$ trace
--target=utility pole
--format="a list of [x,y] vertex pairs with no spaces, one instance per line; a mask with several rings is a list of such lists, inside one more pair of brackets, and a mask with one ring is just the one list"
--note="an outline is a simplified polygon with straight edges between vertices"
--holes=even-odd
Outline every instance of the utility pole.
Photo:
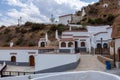
[[115,62],[116,64],[116,60],[115,51],[115,38],[111,39],[113,40],[113,45],[114,57],[114,67],[116,67]]
[[102,44],[103,38],[101,38],[101,56],[103,53],[102,48]]

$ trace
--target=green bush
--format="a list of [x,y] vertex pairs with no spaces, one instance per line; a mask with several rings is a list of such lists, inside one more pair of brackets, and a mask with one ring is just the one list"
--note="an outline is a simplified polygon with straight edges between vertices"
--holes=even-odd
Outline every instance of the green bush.
[[95,18],[95,23],[98,24],[103,24],[103,19],[101,18],[97,18],[96,20]]
[[10,29],[6,28],[4,31],[4,34],[6,34],[10,32]]
[[4,42],[3,47],[9,47],[9,43],[5,43]]
[[95,24],[95,20],[93,19],[88,19],[88,23],[91,24]]
[[22,37],[21,37],[19,38],[18,38],[17,42],[16,40],[16,45],[19,45],[24,41]]
[[56,31],[57,30],[57,26],[53,24],[52,26],[51,24],[50,31]]
[[109,22],[113,22],[115,18],[115,16],[111,14],[109,16],[108,14],[107,21]]
[[35,43],[34,42],[30,42],[29,41],[28,46],[35,46]]
[[30,26],[34,23],[30,22],[27,22],[23,25],[28,26]]
[[44,24],[34,23],[32,26],[32,27],[30,31],[36,31],[44,29],[46,25]]

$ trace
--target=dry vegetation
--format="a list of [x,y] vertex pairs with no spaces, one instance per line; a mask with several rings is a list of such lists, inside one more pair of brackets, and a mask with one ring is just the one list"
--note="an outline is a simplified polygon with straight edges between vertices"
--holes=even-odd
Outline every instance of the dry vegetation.
[[49,40],[53,42],[56,41],[55,38],[55,31],[58,30],[60,36],[62,32],[62,31],[67,30],[68,30],[68,27],[65,26],[61,24],[57,25],[47,25],[38,23],[26,22],[24,25],[20,26],[12,26],[8,27],[2,26],[0,28],[0,46],[9,46],[10,41],[13,41],[14,42],[14,46],[37,46],[39,39],[44,37],[46,32],[48,32]]
[[[89,6],[85,7],[85,10],[86,14],[82,20],[83,21],[77,22],[81,24],[82,23],[84,23],[88,25],[106,25],[107,24],[112,25],[114,20],[120,13],[119,14],[120,6],[118,4],[118,0],[113,0],[115,1],[111,0],[100,0],[100,1],[92,5],[87,5]],[[109,7],[103,7],[104,3],[105,5],[107,2],[108,6]],[[79,15],[82,13],[79,11],[75,13],[78,15]]]

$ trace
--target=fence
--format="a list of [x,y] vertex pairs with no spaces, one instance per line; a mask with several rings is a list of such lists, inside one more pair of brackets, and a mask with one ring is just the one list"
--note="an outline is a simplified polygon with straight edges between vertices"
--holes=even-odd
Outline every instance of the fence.
[[2,77],[13,76],[17,76],[24,75],[35,74],[35,72],[24,72],[12,71],[3,71],[2,73]]

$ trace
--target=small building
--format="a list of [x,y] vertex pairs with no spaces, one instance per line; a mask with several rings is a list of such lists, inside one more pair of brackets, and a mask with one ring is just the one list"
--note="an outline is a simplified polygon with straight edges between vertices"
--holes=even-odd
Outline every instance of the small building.
[[44,53],[42,52],[47,52],[53,50],[54,50],[54,48],[50,48],[46,47],[45,48],[39,47],[0,47],[0,55],[1,53],[0,59],[0,63],[1,65],[4,61],[5,62],[9,65],[24,66],[35,66],[35,61],[36,63],[35,58],[38,54]]
[[[59,42],[59,49],[63,52],[67,52],[71,53],[78,52],[86,52],[91,53],[92,48],[96,49],[96,53],[100,53],[99,54],[103,52],[98,51],[97,48],[101,49],[102,47],[104,54],[106,51],[106,54],[109,53],[109,43],[111,40],[111,36],[110,36],[112,31],[112,27],[107,25],[105,26],[88,26],[86,27],[86,31],[84,30],[85,31],[81,31],[77,30],[79,31],[72,30],[71,25],[69,31],[66,31],[62,32],[62,34],[61,38]],[[77,24],[77,26],[75,24],[74,27],[76,26],[78,28],[79,28]],[[81,28],[81,25],[80,26]]]
[[59,23],[62,24],[66,25],[70,23],[71,23],[73,14],[69,14],[65,15],[59,16]]

